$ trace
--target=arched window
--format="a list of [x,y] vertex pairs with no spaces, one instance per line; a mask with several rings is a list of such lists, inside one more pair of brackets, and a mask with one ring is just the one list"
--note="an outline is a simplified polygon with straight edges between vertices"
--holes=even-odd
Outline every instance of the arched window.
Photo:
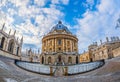
[[5,41],[5,37],[2,37],[1,43],[0,47],[3,49]]
[[51,64],[51,57],[48,57],[48,64]]
[[44,64],[44,57],[42,55],[42,64]]
[[76,56],[76,64],[78,64],[78,56]]
[[16,55],[20,54],[19,53],[19,47],[17,47],[17,51]]
[[68,59],[68,63],[72,63],[72,57],[69,57]]
[[13,39],[9,41],[8,51],[12,53],[13,53],[14,47],[14,40]]
[[58,45],[61,45],[61,39],[58,39]]

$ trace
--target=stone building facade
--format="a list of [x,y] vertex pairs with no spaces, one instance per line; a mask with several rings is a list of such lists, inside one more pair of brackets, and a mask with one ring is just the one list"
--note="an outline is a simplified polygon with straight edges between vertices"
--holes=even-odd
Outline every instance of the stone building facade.
[[20,56],[21,55],[21,51],[23,40],[23,39],[22,37],[20,41],[17,41],[19,40],[15,38],[15,34],[16,32],[15,30],[13,35],[10,35],[11,30],[10,30],[8,35],[4,30],[4,26],[3,24],[2,29],[0,29],[0,49],[8,52],[15,55]]
[[42,52],[40,56],[40,60],[41,64],[46,64],[55,65],[59,64],[62,65],[66,65],[79,63],[79,59],[78,56],[79,58],[78,49],[78,41],[77,37],[70,32],[67,27],[63,25],[61,21],[59,21],[57,25],[56,25],[51,29],[49,33],[42,38]]
[[90,62],[90,52],[88,51],[83,53],[82,53],[79,58],[80,63],[86,62]]
[[119,49],[120,45],[120,41],[119,37],[111,37],[111,40],[108,39],[108,37],[106,38],[106,42],[102,43],[102,40],[100,45],[97,45],[97,42],[96,42],[92,44],[88,47],[90,54],[91,59],[92,57],[92,61],[100,60],[105,59],[109,59],[115,57],[117,56],[115,55],[119,55],[120,51]]
[[117,57],[120,56],[120,47],[117,48],[112,51],[113,55],[113,57]]

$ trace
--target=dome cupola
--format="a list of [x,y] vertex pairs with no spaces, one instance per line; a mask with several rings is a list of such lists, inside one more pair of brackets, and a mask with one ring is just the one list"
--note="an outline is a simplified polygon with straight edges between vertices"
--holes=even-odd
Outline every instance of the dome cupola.
[[54,26],[53,27],[50,31],[49,33],[54,33],[54,31],[59,32],[60,33],[65,32],[69,34],[72,34],[68,29],[67,27],[63,25],[61,21],[58,21],[58,24]]

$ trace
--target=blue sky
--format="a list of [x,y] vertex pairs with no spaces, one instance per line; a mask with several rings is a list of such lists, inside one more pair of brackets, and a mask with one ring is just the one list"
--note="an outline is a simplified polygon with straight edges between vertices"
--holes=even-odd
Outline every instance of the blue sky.
[[4,29],[7,33],[11,28],[12,30],[11,36],[13,33],[15,29],[16,31],[16,37],[19,37],[20,40],[23,34],[24,39],[23,50],[32,47],[34,50],[41,49],[41,39],[44,34],[48,33],[51,28],[60,20],[64,23],[63,24],[67,26],[73,34],[77,35],[77,36],[79,40],[79,52],[81,53],[85,50],[87,50],[88,45],[89,45],[94,42],[97,41],[99,45],[99,40],[102,39],[104,43],[106,37],[119,36],[120,36],[120,29],[119,27],[116,31],[115,27],[116,25],[116,20],[117,20],[120,14],[120,1],[118,0],[0,0],[0,21],[1,19],[0,25],[2,26],[5,21],[5,26],[6,28]]

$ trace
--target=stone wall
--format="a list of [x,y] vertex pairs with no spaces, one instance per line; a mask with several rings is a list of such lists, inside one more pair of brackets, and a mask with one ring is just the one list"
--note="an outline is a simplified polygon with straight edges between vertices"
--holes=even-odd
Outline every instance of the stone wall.
[[117,57],[120,56],[120,47],[118,48],[117,48],[112,51],[113,53],[113,57]]

